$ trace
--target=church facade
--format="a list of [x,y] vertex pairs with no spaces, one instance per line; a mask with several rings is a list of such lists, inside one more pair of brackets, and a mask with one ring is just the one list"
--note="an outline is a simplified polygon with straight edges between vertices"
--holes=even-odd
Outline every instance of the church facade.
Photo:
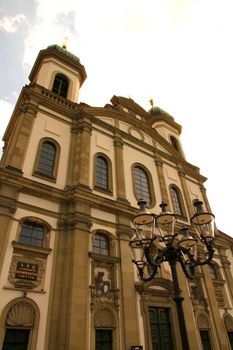
[[[62,47],[54,45],[40,51],[29,76],[29,84],[22,89],[4,136],[4,146],[0,169],[0,349],[51,350],[128,350],[181,349],[181,339],[177,313],[173,298],[173,287],[170,269],[165,262],[151,282],[141,282],[134,267],[129,242],[133,234],[130,220],[138,211],[137,201],[142,197],[147,201],[148,209],[158,214],[162,199],[168,204],[169,209],[177,215],[177,229],[190,224],[190,219],[194,213],[193,202],[198,196],[207,210],[211,211],[204,185],[206,180],[197,167],[187,162],[180,140],[181,127],[172,116],[158,107],[152,107],[148,113],[132,99],[114,95],[109,103],[103,107],[93,107],[83,103],[77,103],[80,89],[86,78],[85,68],[77,57]],[[233,239],[216,228],[214,256],[210,264],[198,268],[194,280],[188,280],[178,265],[178,276],[184,299],[183,306],[190,350],[233,350]]]

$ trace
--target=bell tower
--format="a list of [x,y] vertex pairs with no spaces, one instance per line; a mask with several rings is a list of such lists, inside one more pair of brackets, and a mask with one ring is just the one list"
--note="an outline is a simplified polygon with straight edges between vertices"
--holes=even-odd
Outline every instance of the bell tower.
[[61,47],[57,45],[51,45],[45,49],[40,51],[29,76],[30,83],[35,83],[64,97],[73,102],[77,103],[78,101],[79,90],[81,86],[87,77],[86,73],[85,68],[80,62],[79,58],[73,54],[67,51],[65,47]]

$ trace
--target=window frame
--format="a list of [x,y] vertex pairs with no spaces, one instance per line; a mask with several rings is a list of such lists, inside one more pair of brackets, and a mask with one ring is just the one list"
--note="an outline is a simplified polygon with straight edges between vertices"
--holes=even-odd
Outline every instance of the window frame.
[[[53,182],[56,182],[57,175],[59,162],[60,156],[60,145],[53,139],[47,137],[43,137],[45,138],[40,139],[37,151],[34,167],[33,171],[33,175]],[[45,143],[50,143],[54,145],[55,149],[55,154],[53,164],[52,175],[47,174],[38,169],[39,163],[40,163],[42,148]]]
[[[112,195],[113,194],[113,190],[112,171],[112,164],[110,159],[106,154],[102,153],[98,152],[100,153],[96,153],[94,157],[94,161],[93,176],[94,190]],[[97,173],[97,159],[99,158],[103,159],[106,163],[107,167],[107,173],[106,177],[107,187],[105,188],[96,183]]]
[[[134,163],[131,168],[132,176],[133,190],[135,198],[136,198],[137,202],[143,198],[138,198],[136,186],[135,181],[135,170],[136,168],[140,168],[144,173],[146,176],[148,184],[148,192],[150,199],[150,203],[147,203],[147,208],[152,208],[156,203],[155,193],[154,191],[153,180],[150,172],[143,164],[139,163]],[[142,199],[146,200],[145,198]]]
[[[181,191],[178,186],[174,184],[170,184],[169,186],[169,190],[171,201],[172,206],[174,214],[178,217],[178,218],[187,220],[187,216],[184,203],[183,198]],[[176,196],[178,203],[181,214],[177,214],[175,210],[175,206],[172,193],[172,189],[176,194]]]

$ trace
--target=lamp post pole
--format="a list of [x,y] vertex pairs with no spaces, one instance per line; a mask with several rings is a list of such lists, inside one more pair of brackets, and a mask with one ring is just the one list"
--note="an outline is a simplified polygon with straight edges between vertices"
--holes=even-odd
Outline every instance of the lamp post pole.
[[169,260],[169,264],[171,269],[173,284],[174,291],[174,295],[173,299],[176,304],[177,313],[180,331],[180,333],[182,344],[182,349],[185,350],[189,350],[189,346],[185,321],[182,303],[184,299],[181,295],[181,291],[179,287],[179,283],[177,273],[176,264],[176,260],[177,259],[173,258]]

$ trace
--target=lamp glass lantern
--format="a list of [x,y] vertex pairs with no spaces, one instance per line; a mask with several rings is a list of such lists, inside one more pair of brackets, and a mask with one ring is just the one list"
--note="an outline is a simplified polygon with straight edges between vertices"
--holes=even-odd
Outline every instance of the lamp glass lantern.
[[215,217],[212,213],[208,212],[204,212],[203,207],[203,201],[202,203],[199,199],[195,200],[194,205],[196,209],[196,211],[192,218],[191,217],[191,222],[194,226],[200,238],[206,241],[212,241],[214,238],[214,232],[215,226],[214,221],[215,223]]
[[162,241],[166,243],[173,242],[175,236],[176,236],[175,232],[175,228],[176,218],[175,214],[170,213],[167,209],[167,204],[163,201],[160,205],[161,209],[161,213],[156,217],[156,223],[159,230],[160,236]]
[[140,241],[142,245],[150,244],[156,237],[155,232],[155,215],[149,212],[146,208],[146,201],[141,200],[137,203],[140,207],[140,212],[132,218],[132,223],[134,227],[136,236],[136,240]]

